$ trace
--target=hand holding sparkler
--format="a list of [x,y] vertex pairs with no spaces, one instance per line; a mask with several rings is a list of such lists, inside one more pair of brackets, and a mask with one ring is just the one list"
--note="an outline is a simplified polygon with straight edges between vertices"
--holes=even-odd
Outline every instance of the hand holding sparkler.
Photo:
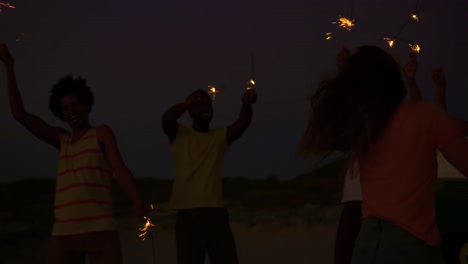
[[257,100],[257,95],[254,89],[249,89],[245,91],[242,98],[242,103],[245,104],[250,104],[250,105],[254,104]]
[[432,79],[437,89],[445,89],[446,85],[446,80],[444,72],[445,71],[441,68],[437,68],[432,70]]
[[186,110],[190,108],[197,99],[198,101],[198,96],[193,94],[191,95],[189,95],[186,99],[183,104],[185,109]]
[[343,46],[338,54],[337,53],[336,59],[336,63],[339,70],[341,70],[346,62],[347,62],[350,57],[351,56],[350,51],[346,46]]
[[245,89],[249,90],[254,89],[254,88],[256,84],[254,80],[252,79],[250,79],[248,83],[248,87]]
[[9,66],[13,65],[14,61],[14,59],[10,52],[9,51],[7,46],[5,45],[7,44],[0,44],[0,60],[6,65],[4,66]]
[[148,205],[147,205],[143,202],[141,200],[137,200],[135,201],[134,202],[135,214],[140,217],[145,215],[147,213],[148,209]]
[[417,60],[416,55],[415,53],[411,53],[408,58],[408,60],[404,68],[405,76],[408,80],[414,80],[415,78],[416,72],[418,68],[418,64]]
[[432,70],[432,79],[435,85],[435,87],[434,102],[438,105],[445,111],[447,111],[446,94],[446,80],[444,72],[442,68],[436,68]]

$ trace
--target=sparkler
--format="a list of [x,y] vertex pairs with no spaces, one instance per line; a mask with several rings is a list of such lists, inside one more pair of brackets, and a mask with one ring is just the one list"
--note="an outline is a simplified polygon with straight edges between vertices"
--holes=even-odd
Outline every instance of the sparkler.
[[[155,226],[149,217],[145,216],[144,217],[144,218],[146,221],[143,227],[138,229],[141,231],[141,232],[138,237],[142,239],[144,241],[146,239],[146,235],[149,230],[150,227]],[[154,208],[152,204],[150,206],[152,211]]]
[[418,44],[414,44],[408,43],[408,44],[413,52],[418,53],[420,53],[421,49],[419,45]]
[[[418,44],[412,43],[408,41],[401,38],[398,38],[398,40],[408,44],[411,50],[416,53],[420,53],[421,49],[420,45]],[[391,48],[394,46],[394,45],[397,39],[396,37],[383,37],[383,38],[387,43],[390,49]]]
[[141,238],[144,241],[146,239],[146,235],[150,227],[154,226],[150,218],[145,216],[144,219],[146,220],[145,224],[143,228],[139,228],[139,229],[142,233],[137,237]]
[[247,90],[249,90],[253,89],[253,88],[255,85],[255,81],[252,79],[250,79],[248,84],[249,86],[248,85]]
[[208,94],[210,94],[212,98],[212,100],[215,100],[216,96],[217,93],[219,92],[216,87],[209,85],[208,86],[209,89]]
[[410,16],[413,21],[418,22],[419,21],[419,17],[416,15],[418,14],[412,13]]
[[8,8],[13,9],[16,7],[10,4],[11,3],[0,2],[0,12],[4,11],[3,10],[2,8],[4,7]]
[[[138,237],[142,239],[142,241],[146,240],[146,235],[149,231],[152,242],[153,258],[153,263],[156,263],[155,251],[154,242],[155,242],[153,236],[152,232],[151,232],[150,228],[155,226],[149,217],[145,216],[144,215],[144,220],[147,220],[142,228],[138,228],[141,232]],[[153,204],[150,204],[151,211],[152,210],[154,210]]]
[[254,63],[254,54],[252,51],[251,56],[251,78],[248,83],[248,85],[246,89],[249,90],[253,89],[253,87],[254,87],[256,83],[255,84],[254,68],[255,70]]
[[345,29],[345,30],[349,31],[355,26],[354,21],[354,19],[349,19],[345,17],[339,16],[339,18],[335,21],[332,22],[332,24],[336,24],[340,27]]
[[[339,15],[337,19],[336,20],[331,22],[331,24],[335,25],[339,25],[337,26],[344,29],[347,31],[351,31],[352,28],[355,27],[355,21],[353,17],[354,9],[354,0],[351,0],[351,10],[349,16],[349,18]],[[326,32],[325,39],[325,40],[329,41],[332,37],[332,32],[330,31],[331,32]]]
[[384,40],[386,40],[389,47],[392,48],[394,46],[395,40],[391,38],[387,37],[384,37]]

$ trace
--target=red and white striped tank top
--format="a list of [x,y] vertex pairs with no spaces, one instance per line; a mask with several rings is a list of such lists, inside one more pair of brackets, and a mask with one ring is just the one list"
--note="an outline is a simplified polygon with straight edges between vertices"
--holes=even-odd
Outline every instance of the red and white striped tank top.
[[56,181],[55,204],[54,210],[55,220],[52,235],[68,235],[107,230],[112,230],[116,229],[116,225],[113,215],[111,182],[112,176],[111,168],[106,158],[101,150],[96,133],[96,128],[90,128],[77,142],[71,143],[72,136],[69,132],[63,135],[60,142],[60,148]]

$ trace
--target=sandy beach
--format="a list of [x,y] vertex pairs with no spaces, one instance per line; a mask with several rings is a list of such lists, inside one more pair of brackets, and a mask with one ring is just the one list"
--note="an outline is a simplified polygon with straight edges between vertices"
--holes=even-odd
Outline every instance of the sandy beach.
[[[336,231],[336,227],[331,225],[318,225],[314,227],[299,226],[295,227],[280,227],[270,226],[248,227],[232,224],[232,228],[237,244],[240,263],[247,264],[267,263],[278,264],[283,263],[308,264],[312,263],[331,264],[333,260],[333,254],[334,236]],[[132,263],[153,264],[152,249],[152,242],[149,237],[146,241],[142,241],[135,236],[135,231],[122,231],[121,235],[124,263]],[[174,237],[174,233],[169,231],[164,231],[154,234],[154,243],[156,263],[176,263],[176,253]],[[206,263],[210,263],[207,258]]]
[[[273,264],[292,263],[298,264],[312,263],[331,264],[333,259],[333,250],[336,227],[336,221],[329,221],[325,223],[305,223],[300,219],[292,218],[285,221],[275,220],[259,222],[231,222],[232,230],[236,241],[240,263],[246,264],[269,263]],[[162,225],[151,228],[152,236],[148,233],[145,241],[137,237],[140,233],[134,221],[129,222],[128,219],[135,219],[129,215],[127,221],[123,220],[123,224],[119,230],[124,263],[129,264],[133,263],[148,264],[160,263],[169,264],[176,263],[176,253],[174,232],[172,223],[168,222]],[[1,244],[0,253],[1,263],[8,264],[37,263],[47,263],[47,257],[49,249],[48,235],[40,237],[28,236]],[[205,263],[210,263],[207,258]],[[153,261],[153,252],[155,257]]]

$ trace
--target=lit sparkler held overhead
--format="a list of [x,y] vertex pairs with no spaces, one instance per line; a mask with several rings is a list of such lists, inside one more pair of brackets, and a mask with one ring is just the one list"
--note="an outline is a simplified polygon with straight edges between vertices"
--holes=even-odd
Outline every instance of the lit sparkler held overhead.
[[335,21],[332,22],[332,24],[335,24],[342,28],[347,29],[345,30],[349,31],[355,26],[354,21],[354,19],[349,19],[345,17],[339,16],[339,18]]
[[16,7],[10,4],[11,3],[0,2],[0,12],[4,11],[3,10],[3,8],[8,8],[13,9]]
[[384,37],[384,41],[385,39],[387,43],[390,48],[392,48],[394,46],[395,40],[391,38],[387,37]]
[[420,53],[421,49],[421,48],[418,44],[414,44],[408,43],[408,44],[413,52],[418,53]]
[[247,88],[245,89],[249,90],[254,89],[255,85],[256,85],[255,80],[255,76],[254,69],[255,71],[254,60],[254,54],[255,53],[251,52],[251,79],[248,81]]
[[215,100],[217,93],[219,92],[216,87],[209,85],[208,86],[209,90],[208,92],[211,96],[213,101],[214,100]]
[[255,85],[255,81],[252,79],[250,79],[248,85],[247,90],[249,90],[253,89],[253,88]]

